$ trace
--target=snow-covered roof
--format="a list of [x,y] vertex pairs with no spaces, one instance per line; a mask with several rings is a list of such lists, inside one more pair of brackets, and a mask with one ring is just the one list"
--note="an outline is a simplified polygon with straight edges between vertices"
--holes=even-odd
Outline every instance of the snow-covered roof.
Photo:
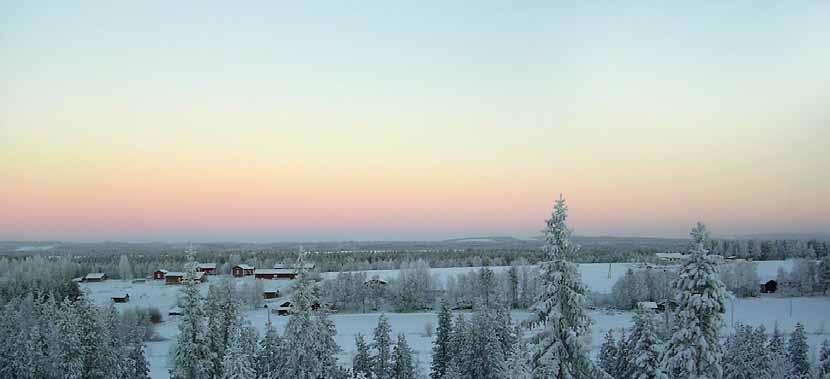
[[128,298],[130,294],[126,293],[124,294],[113,295],[112,298]]
[[[300,266],[296,264],[291,264],[277,263],[273,265],[274,270],[275,269],[282,269],[295,268],[299,268]],[[303,269],[310,270],[314,269],[316,267],[314,263],[304,263],[302,266]]]
[[235,266],[236,267],[238,267],[244,270],[254,270],[255,268],[254,266],[246,264],[240,264]]
[[104,273],[88,273],[85,277],[85,279],[102,279],[107,275]]
[[160,269],[156,270],[156,272],[168,273],[168,271],[164,269]]
[[180,315],[182,314],[182,310],[180,307],[176,306],[176,307],[171,308],[168,313],[170,315]]
[[[169,272],[165,274],[168,277],[184,277],[189,273],[183,272]],[[200,279],[206,274],[203,272],[196,272],[194,278],[196,279]]]
[[293,269],[255,269],[254,273],[255,275],[259,274],[264,275],[289,275],[293,274],[296,275],[297,271]]
[[216,263],[199,263],[198,266],[199,269],[216,269],[217,265]]

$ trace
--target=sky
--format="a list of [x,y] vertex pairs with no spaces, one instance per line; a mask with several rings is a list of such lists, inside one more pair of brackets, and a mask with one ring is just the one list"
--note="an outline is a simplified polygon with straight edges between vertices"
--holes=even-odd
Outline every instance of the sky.
[[763,2],[738,1],[694,3],[528,2],[244,2],[53,2],[0,0],[0,240],[246,241],[371,240],[417,240],[490,235],[537,236],[560,193],[569,201],[571,225],[579,235],[683,237],[699,219],[717,234],[830,231],[830,1]]

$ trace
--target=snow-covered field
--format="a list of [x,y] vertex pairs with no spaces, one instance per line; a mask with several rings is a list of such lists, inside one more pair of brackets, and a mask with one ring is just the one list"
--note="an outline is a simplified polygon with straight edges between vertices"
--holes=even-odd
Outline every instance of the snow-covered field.
[[[791,331],[796,322],[804,324],[809,336],[810,344],[814,349],[827,335],[818,335],[830,331],[830,297],[787,298],[771,297],[736,299],[727,306],[724,329],[731,329],[732,322],[766,326],[770,331],[776,323],[783,331]],[[163,312],[164,320],[156,329],[163,341],[147,343],[147,355],[151,365],[152,378],[168,378],[167,356],[170,344],[178,332],[177,317],[167,317],[167,311],[174,306],[181,287],[150,280],[145,283],[132,283],[127,281],[109,280],[101,283],[82,283],[82,287],[96,304],[109,304],[111,296],[128,292],[131,297],[129,304],[115,304],[118,309],[141,306],[155,306]],[[388,313],[388,317],[394,334],[403,332],[416,353],[421,370],[429,370],[432,337],[426,336],[426,324],[437,325],[436,315],[432,313],[416,313],[404,314]],[[340,364],[349,366],[355,349],[354,338],[358,332],[370,337],[380,314],[335,314],[330,318],[336,323],[337,331],[336,341],[343,351],[339,354]],[[584,282],[593,291],[608,292],[615,281],[635,264],[620,263],[614,264],[583,264],[578,266]],[[592,348],[596,354],[606,330],[630,327],[631,312],[608,312],[596,310],[588,313],[594,321],[592,329]],[[762,280],[774,279],[779,267],[790,268],[790,262],[759,262],[759,275]],[[268,317],[266,308],[246,311],[246,317],[262,334]],[[477,269],[477,267],[439,268],[431,270],[439,279],[444,280],[450,275]],[[291,281],[263,281],[267,289],[284,289],[291,285]],[[369,271],[370,276],[377,274],[383,278],[397,277],[397,270]],[[271,315],[273,323],[281,332],[287,321],[287,317]],[[520,321],[529,317],[527,312],[513,312],[514,321]],[[333,277],[337,273],[323,273],[324,278]],[[201,290],[206,293],[208,285],[201,285]],[[209,281],[217,281],[221,277],[210,277]],[[493,270],[503,270],[507,267],[494,267]],[[253,278],[233,279],[238,282]]]

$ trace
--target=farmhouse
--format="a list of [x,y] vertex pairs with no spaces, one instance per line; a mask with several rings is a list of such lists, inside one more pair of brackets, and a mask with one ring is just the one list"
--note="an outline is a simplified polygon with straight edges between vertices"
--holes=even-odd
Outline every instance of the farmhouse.
[[111,297],[112,301],[115,303],[124,303],[128,302],[130,298],[129,294],[124,294],[122,295],[118,295]]
[[202,272],[209,275],[214,275],[216,274],[216,270],[217,264],[215,263],[199,263],[197,266],[197,270],[198,272]]
[[[165,284],[181,284],[190,273],[178,272],[168,272],[165,276]],[[203,282],[207,282],[207,275],[203,272],[195,272],[194,275],[194,279],[196,280],[197,284]]]
[[254,269],[254,277],[257,279],[295,279],[298,274],[296,270],[292,269]]
[[180,316],[183,314],[183,310],[179,307],[175,307],[171,309],[170,309],[168,313],[168,315],[173,316]]
[[86,282],[98,282],[103,281],[107,279],[107,275],[104,273],[89,273],[84,277],[83,281]]
[[240,264],[233,267],[232,272],[233,276],[237,277],[248,276],[253,275],[255,270],[254,266],[245,264]]
[[166,275],[168,271],[163,269],[158,269],[160,270],[156,270],[153,274],[153,279],[156,280],[165,280],[165,275]]

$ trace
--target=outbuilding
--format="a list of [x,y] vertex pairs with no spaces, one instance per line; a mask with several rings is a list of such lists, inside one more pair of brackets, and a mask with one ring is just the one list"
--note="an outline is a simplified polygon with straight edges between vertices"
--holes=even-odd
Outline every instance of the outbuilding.
[[237,277],[248,276],[254,275],[255,267],[251,265],[244,264],[240,264],[233,267],[232,272],[233,276]]
[[264,290],[263,293],[263,298],[266,299],[272,299],[279,298],[280,296],[280,291],[278,290]]
[[83,281],[86,282],[98,282],[103,281],[107,279],[107,275],[104,273],[89,273],[84,277]]
[[[189,273],[181,272],[168,272],[165,276],[165,284],[180,284],[188,277]],[[197,272],[193,273],[196,283],[207,282],[207,275],[203,272]]]
[[169,271],[162,269],[158,269],[160,270],[156,270],[153,274],[153,279],[156,280],[165,280],[165,277],[168,272]]
[[778,285],[777,281],[773,280],[770,280],[766,282],[762,282],[760,285],[760,292],[763,293],[768,294],[775,293],[777,290]]
[[255,269],[254,272],[254,277],[257,279],[265,279],[269,280],[278,279],[295,279],[297,275],[297,271],[292,269]]
[[127,295],[126,293],[122,295],[118,295],[111,297],[111,298],[114,303],[125,303],[129,302],[130,297],[128,293]]

